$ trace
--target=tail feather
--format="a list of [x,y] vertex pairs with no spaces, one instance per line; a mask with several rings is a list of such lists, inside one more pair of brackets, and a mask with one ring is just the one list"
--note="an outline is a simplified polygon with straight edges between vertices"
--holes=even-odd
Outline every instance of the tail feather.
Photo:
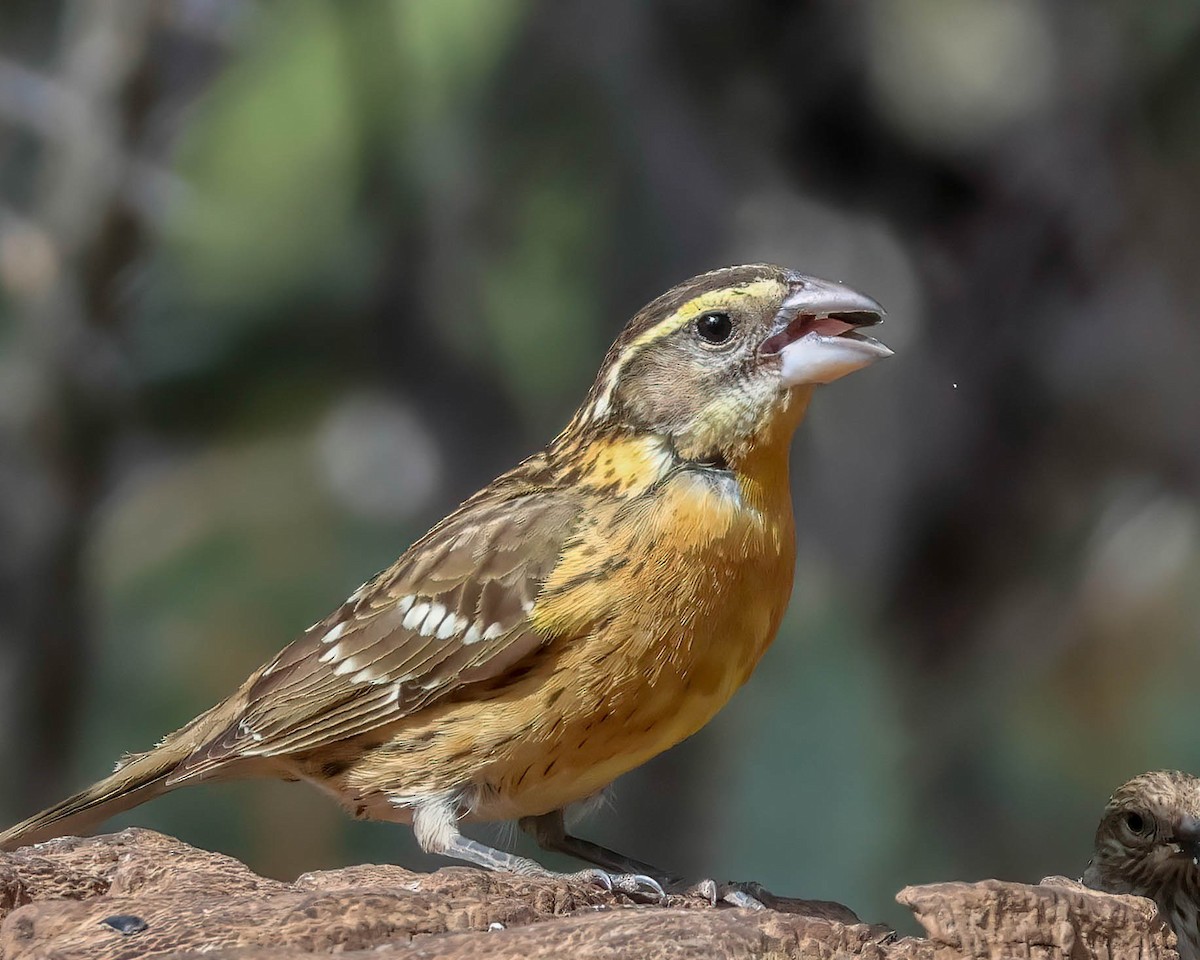
[[179,739],[168,738],[163,744],[146,753],[133,755],[121,763],[114,773],[83,791],[40,812],[0,834],[0,850],[9,850],[63,835],[84,833],[111,817],[169,791],[172,787],[167,781],[168,777],[191,752],[191,747]]

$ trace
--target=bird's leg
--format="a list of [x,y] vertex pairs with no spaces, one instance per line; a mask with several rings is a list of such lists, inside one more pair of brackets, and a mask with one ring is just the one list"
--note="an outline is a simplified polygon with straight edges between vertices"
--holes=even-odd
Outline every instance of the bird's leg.
[[544,875],[550,873],[534,860],[494,848],[459,834],[454,834],[444,848],[430,851],[461,860],[492,871],[509,872],[519,875],[530,876]]
[[539,816],[522,818],[519,822],[520,827],[544,850],[562,853],[614,872],[649,876],[666,885],[674,886],[682,882],[681,878],[671,876],[651,865],[623,855],[595,843],[566,833],[562,809]]
[[770,895],[757,883],[722,883],[709,879],[691,883],[679,877],[668,874],[646,863],[626,856],[595,843],[566,833],[562,809],[539,816],[522,818],[518,823],[543,849],[566,854],[620,874],[639,876],[644,879],[653,878],[663,887],[674,892],[702,895],[715,904],[720,901],[736,906],[754,909],[764,909],[764,899],[770,899]]
[[490,870],[506,871],[525,876],[559,877],[567,879],[597,883],[606,889],[627,894],[632,897],[658,902],[664,898],[665,894],[660,884],[651,877],[640,873],[619,871],[611,872],[600,869],[587,869],[570,873],[562,873],[545,868],[534,860],[496,849],[457,833],[440,853],[472,863]]
[[525,876],[556,877],[599,884],[606,889],[627,894],[632,897],[657,902],[666,897],[662,887],[651,877],[631,872],[608,872],[597,868],[568,873],[552,871],[531,859],[499,850],[465,836],[458,830],[455,812],[449,804],[440,801],[416,806],[413,812],[413,829],[419,844],[427,852],[452,857],[494,871],[503,871]]

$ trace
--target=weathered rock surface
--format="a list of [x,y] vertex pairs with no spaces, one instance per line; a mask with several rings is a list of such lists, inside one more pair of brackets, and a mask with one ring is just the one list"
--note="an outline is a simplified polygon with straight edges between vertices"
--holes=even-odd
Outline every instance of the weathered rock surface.
[[1106,896],[1053,880],[1034,886],[1001,882],[949,883],[907,888],[897,898],[912,909],[929,937],[894,939],[885,928],[860,922],[848,908],[825,902],[777,899],[763,912],[712,907],[700,898],[672,897],[666,905],[640,905],[587,884],[496,875],[460,867],[420,875],[395,866],[365,866],[306,874],[289,884],[257,876],[241,863],[150,831],[134,829],[91,839],[66,838],[0,856],[0,960],[65,960],[170,957],[176,960],[283,960],[338,953],[354,958],[525,960],[553,956],[597,960],[713,958],[863,958],[867,960],[945,960],[1024,957],[1040,960],[1175,960],[1174,939],[1158,919],[1153,903],[1139,898]]

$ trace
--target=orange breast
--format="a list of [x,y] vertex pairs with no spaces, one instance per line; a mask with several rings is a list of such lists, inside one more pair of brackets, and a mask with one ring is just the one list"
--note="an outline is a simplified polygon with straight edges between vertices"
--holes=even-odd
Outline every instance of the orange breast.
[[[769,513],[747,505],[736,481],[720,475],[683,473],[672,478],[654,497],[615,507],[611,517],[594,525],[565,556],[534,610],[534,622],[549,634],[577,638],[560,646],[553,671],[532,680],[529,695],[543,704],[534,727],[495,764],[497,799],[506,817],[545,812],[587,796],[703,727],[745,681],[774,636],[791,593],[795,543],[789,502]],[[596,553],[609,559],[605,576],[580,580],[576,568],[588,560],[594,570]]]
[[777,631],[791,592],[794,563],[794,537],[785,447],[734,475],[722,471],[678,470],[625,485],[626,496],[597,497],[543,588],[530,615],[536,628],[547,637],[547,647],[525,669],[524,676],[490,692],[432,706],[405,721],[394,739],[348,775],[346,786],[411,796],[466,788],[474,803],[468,819],[508,819],[547,812],[592,795],[621,775],[702,728],[744,683]]

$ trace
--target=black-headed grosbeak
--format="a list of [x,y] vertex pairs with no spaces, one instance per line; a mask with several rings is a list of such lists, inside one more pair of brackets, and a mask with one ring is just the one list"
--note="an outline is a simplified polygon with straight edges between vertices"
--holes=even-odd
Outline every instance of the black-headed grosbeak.
[[538,864],[468,839],[458,830],[461,821],[518,819],[540,844],[600,866],[586,874],[621,889],[662,894],[650,867],[565,833],[562,810],[702,728],[746,680],[777,631],[792,589],[795,550],[788,473],[790,439],[816,387],[891,354],[885,346],[856,332],[881,320],[883,308],[865,295],[770,264],[725,268],[690,279],[651,302],[630,321],[613,345],[582,408],[548,446],[471,497],[338,608],[249,677],[238,691],[146,752],[126,757],[111,776],[1,834],[0,850],[88,828],[120,811],[189,783],[249,777],[303,778],[333,795],[356,817],[411,823],[422,848],[492,869],[545,873]]

